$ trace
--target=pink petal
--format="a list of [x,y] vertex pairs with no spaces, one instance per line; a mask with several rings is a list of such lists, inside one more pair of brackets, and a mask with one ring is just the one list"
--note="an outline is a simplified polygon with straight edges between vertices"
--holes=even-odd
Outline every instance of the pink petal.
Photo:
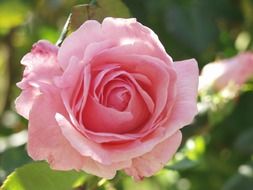
[[180,145],[182,137],[182,135],[180,131],[178,131],[172,136],[162,142],[154,147],[151,151],[139,157],[135,158],[132,160],[132,164],[130,168],[126,168],[125,171],[128,175],[133,176],[136,180],[140,180],[144,178],[145,177],[149,177],[153,175],[164,167],[166,164],[172,157],[173,156]]
[[29,118],[29,114],[35,99],[37,95],[41,94],[40,93],[38,89],[35,89],[31,87],[26,88],[28,89],[23,90],[19,96],[19,97],[16,98],[15,103],[15,107],[18,113],[23,116],[23,117],[27,119]]
[[21,63],[26,66],[23,76],[22,82],[17,83],[17,86],[22,89],[21,95],[17,98],[16,102],[16,108],[17,112],[26,118],[28,118],[28,116],[36,96],[44,91],[49,89],[54,77],[61,74],[61,71],[57,63],[56,56],[58,50],[57,47],[46,41],[42,40],[33,45],[33,48],[30,53],[26,54],[22,59]]
[[68,113],[69,117],[76,128],[77,128],[81,129],[78,123],[78,117],[76,117],[78,109],[81,109],[82,104],[85,104],[87,98],[88,90],[89,92],[90,78],[89,67],[84,65],[84,64],[75,57],[70,58],[70,63],[61,77],[56,77],[55,82],[56,86],[59,88],[62,100],[65,107]]
[[81,169],[88,173],[98,176],[102,178],[111,179],[115,177],[117,170],[120,170],[130,166],[131,165],[131,161],[124,161],[116,163],[112,163],[111,165],[103,165],[95,161],[88,157],[83,157],[84,163],[83,167]]
[[169,136],[179,129],[191,123],[197,113],[197,98],[198,80],[198,76],[199,74],[197,62],[193,59],[188,59],[190,60],[187,60],[175,62],[174,66],[177,73],[177,93],[176,100],[172,109],[170,117],[167,123],[163,124],[165,125],[163,126],[167,128],[167,135]]
[[59,95],[55,94],[49,98],[49,94],[44,95],[37,96],[31,111],[29,119],[28,136],[28,154],[35,160],[47,160],[52,168],[64,170],[76,169],[77,170],[81,168],[83,164],[82,157],[71,147],[66,139],[62,136],[61,131],[57,123],[54,118],[55,113],[58,111],[64,111],[64,107],[60,101]]
[[[142,47],[144,48],[148,46],[150,51],[147,55],[151,55],[153,54],[157,56],[154,56],[168,63],[168,64],[173,62],[170,56],[166,53],[164,48],[160,41],[159,41],[158,37],[152,30],[138,22],[133,18],[134,19],[130,19],[112,18],[108,17],[103,20],[102,25],[102,30],[106,37],[104,38],[109,39],[113,39],[118,42],[119,42],[119,45],[133,44],[139,41],[144,42],[147,44],[146,45]],[[141,48],[135,53],[142,52],[142,48]]]
[[95,42],[99,42],[103,41],[101,30],[101,24],[94,20],[88,20],[77,30],[69,35],[64,41],[62,44],[60,50],[59,48],[58,59],[60,64],[63,69],[67,68],[68,65],[71,57],[74,56],[78,58],[79,60],[83,60],[84,54],[88,45]]
[[90,140],[86,138],[74,128],[68,120],[62,115],[58,113],[57,113],[55,117],[56,120],[61,129],[62,133],[69,142],[73,148],[75,148],[81,155],[90,157],[94,160],[100,163],[102,163],[108,165],[112,164],[112,162],[110,158],[103,149],[101,145],[93,142]]
[[[113,108],[106,107],[98,103],[91,97],[89,97],[83,114],[84,116],[84,126],[88,129],[92,131],[100,132],[119,133],[129,128],[132,127],[133,115],[131,112],[123,112],[116,110]],[[99,116],[99,119],[96,118]]]

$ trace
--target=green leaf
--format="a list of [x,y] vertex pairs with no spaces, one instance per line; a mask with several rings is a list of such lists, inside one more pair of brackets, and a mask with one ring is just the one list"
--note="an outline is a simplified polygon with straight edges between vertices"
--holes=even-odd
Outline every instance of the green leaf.
[[71,30],[76,30],[84,21],[92,19],[95,20],[101,21],[106,17],[115,17],[128,18],[130,17],[130,13],[128,9],[121,0],[96,0],[89,4],[85,4],[74,6],[72,10],[72,15],[70,23]]
[[17,169],[7,177],[2,187],[1,186],[2,190],[58,190],[71,190],[80,180],[84,178],[84,173],[73,171],[55,171],[50,169],[47,163],[41,162],[33,162],[35,163],[28,164],[22,167]]

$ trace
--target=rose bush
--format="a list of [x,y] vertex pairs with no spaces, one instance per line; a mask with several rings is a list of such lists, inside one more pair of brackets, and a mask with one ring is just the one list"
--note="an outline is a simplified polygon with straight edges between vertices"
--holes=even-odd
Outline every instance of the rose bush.
[[217,91],[223,90],[225,88],[230,84],[235,85],[239,87],[250,79],[253,75],[253,54],[250,52],[246,52],[239,54],[236,56],[229,59],[220,60],[212,63],[207,64],[203,69],[201,73],[199,89],[201,90],[207,88],[212,88]]
[[67,37],[59,48],[46,41],[40,41],[34,45],[30,53],[24,56],[21,62],[25,67],[22,81],[17,84],[22,91],[16,102],[16,109],[20,114],[29,120],[28,133],[28,153],[35,160],[47,160],[52,168],[62,170],[67,170],[71,169],[82,170],[95,175],[107,178],[113,178],[118,170],[124,169],[127,174],[139,179],[150,176],[162,168],[173,155],[181,143],[181,135],[180,128],[191,123],[197,112],[196,102],[198,79],[198,68],[195,59],[176,62],[169,56],[153,31],[139,23],[134,19],[123,19],[105,18],[102,24],[92,20],[87,21],[76,31]]

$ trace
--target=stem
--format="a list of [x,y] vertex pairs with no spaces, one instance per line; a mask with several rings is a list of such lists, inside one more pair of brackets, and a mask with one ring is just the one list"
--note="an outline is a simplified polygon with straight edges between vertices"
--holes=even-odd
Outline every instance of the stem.
[[70,13],[65,23],[62,31],[59,38],[56,43],[56,45],[60,47],[63,41],[66,37],[69,31],[69,25],[71,21],[72,13]]

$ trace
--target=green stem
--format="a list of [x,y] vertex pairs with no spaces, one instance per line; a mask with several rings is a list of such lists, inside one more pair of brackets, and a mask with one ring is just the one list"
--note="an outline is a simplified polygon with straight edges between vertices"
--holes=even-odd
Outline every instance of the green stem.
[[66,37],[69,31],[69,27],[72,15],[71,12],[68,17],[66,22],[65,23],[62,31],[59,38],[56,43],[57,46],[61,46],[61,45],[63,41]]

